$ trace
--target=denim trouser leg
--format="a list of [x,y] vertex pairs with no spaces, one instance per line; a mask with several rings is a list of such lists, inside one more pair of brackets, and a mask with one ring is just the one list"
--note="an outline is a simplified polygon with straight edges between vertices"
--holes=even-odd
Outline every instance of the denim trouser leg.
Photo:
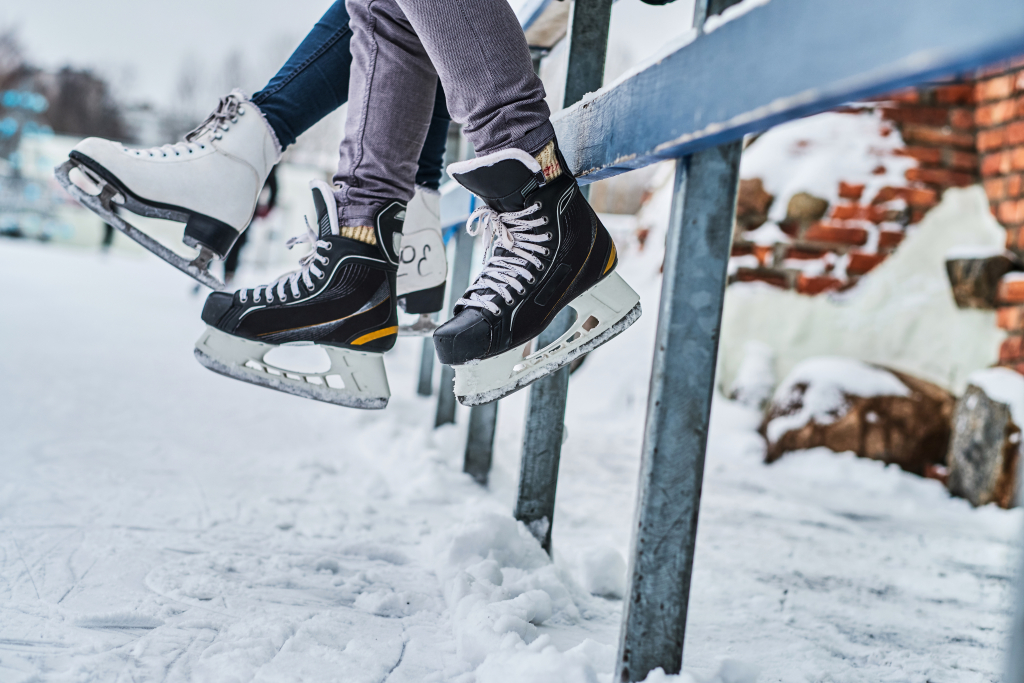
[[554,137],[542,84],[533,71],[529,52],[521,27],[506,0],[346,0],[353,33],[350,46],[353,62],[349,87],[349,110],[335,185],[343,225],[371,225],[376,211],[389,200],[411,198],[416,177],[416,160],[431,122],[431,96],[435,93],[438,74],[444,86],[448,109],[461,124],[480,156],[515,146],[533,154]]
[[[261,91],[253,95],[253,101],[263,113],[283,148],[292,145],[300,134],[345,103],[348,97],[350,67],[352,60],[350,49],[352,33],[344,0],[336,0],[278,72]],[[445,147],[450,120],[445,103],[444,93],[438,88],[430,127],[420,154],[419,169],[416,176],[416,183],[436,190],[441,177]]]

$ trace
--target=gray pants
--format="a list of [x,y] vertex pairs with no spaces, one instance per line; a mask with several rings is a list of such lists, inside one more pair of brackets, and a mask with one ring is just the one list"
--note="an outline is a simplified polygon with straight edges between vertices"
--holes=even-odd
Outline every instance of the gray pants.
[[375,212],[389,200],[410,200],[413,194],[418,159],[429,125],[438,76],[444,88],[452,118],[465,126],[464,131],[479,156],[512,147],[535,153],[554,137],[542,83],[534,73],[524,34],[507,0],[345,0],[350,17],[352,62],[345,136],[340,146],[339,168],[334,180],[342,225],[372,225]]

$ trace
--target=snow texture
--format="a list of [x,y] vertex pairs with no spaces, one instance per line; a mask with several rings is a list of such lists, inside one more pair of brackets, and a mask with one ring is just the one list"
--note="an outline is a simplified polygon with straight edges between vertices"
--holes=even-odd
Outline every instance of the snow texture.
[[965,259],[982,259],[994,257],[1003,256],[1013,259],[1013,254],[1000,246],[976,245],[970,246],[959,246],[952,248],[946,252],[945,258],[948,260]]
[[1008,368],[997,367],[978,371],[971,374],[968,379],[968,383],[982,389],[990,399],[1005,404],[1009,407],[1013,421],[1019,427],[1024,428],[1024,376],[1017,372]]
[[877,396],[907,396],[911,392],[895,375],[883,369],[874,367],[853,359],[837,357],[819,357],[806,360],[796,366],[777,389],[773,398],[773,404],[784,412],[793,410],[769,422],[766,432],[769,440],[774,443],[787,432],[799,429],[813,420],[818,424],[830,424],[845,414],[849,396],[867,398]]
[[775,355],[771,347],[764,343],[752,340],[747,342],[744,357],[729,392],[729,397],[744,405],[757,409],[763,408],[771,398],[776,382],[776,378],[774,366],[775,360]]
[[[526,392],[501,401],[490,489],[480,488],[461,469],[468,409],[458,408],[457,424],[433,430],[435,400],[414,395],[421,340],[404,338],[386,359],[393,394],[387,410],[369,413],[320,404],[225,379],[202,368],[191,358],[202,302],[187,279],[154,259],[7,241],[0,242],[0,287],[13,294],[2,298],[0,532],[0,681],[321,681],[415,683],[611,683],[623,603],[597,594],[614,585],[628,551],[657,315],[641,317],[629,332],[595,352],[572,378],[553,532],[554,563],[512,517]],[[717,398],[713,410],[687,633],[685,683],[749,683],[753,680],[801,683],[808,681],[990,681],[1000,675],[1021,513],[952,500],[941,485],[874,462],[822,451],[797,453],[766,467],[759,411]],[[620,268],[650,310],[657,310],[659,252],[623,247]],[[242,281],[264,282],[268,273],[248,272]]]
[[721,14],[713,15],[706,19],[703,29],[705,33],[710,33],[731,21],[746,14],[756,8],[767,4],[771,0],[742,0],[742,1],[725,9]]

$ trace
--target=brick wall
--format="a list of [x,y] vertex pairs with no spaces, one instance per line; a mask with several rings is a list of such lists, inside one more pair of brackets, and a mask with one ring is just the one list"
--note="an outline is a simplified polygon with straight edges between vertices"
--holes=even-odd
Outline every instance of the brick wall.
[[1007,66],[981,73],[975,85],[977,140],[977,148],[981,158],[980,171],[993,213],[1007,231],[1007,247],[1019,255],[1024,254],[1024,58]]

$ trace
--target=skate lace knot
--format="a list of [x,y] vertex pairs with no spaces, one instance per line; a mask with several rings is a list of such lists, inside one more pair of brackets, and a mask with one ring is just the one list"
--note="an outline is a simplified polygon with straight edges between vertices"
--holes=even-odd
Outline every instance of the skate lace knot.
[[[289,249],[298,244],[313,244],[313,249],[300,259],[301,268],[286,274],[268,284],[259,286],[253,289],[253,302],[259,304],[265,295],[268,304],[275,302],[275,291],[279,299],[283,302],[287,300],[286,288],[290,288],[293,298],[299,298],[301,294],[298,283],[301,278],[308,292],[312,292],[314,288],[312,277],[323,279],[326,274],[317,264],[327,265],[330,259],[319,252],[321,248],[326,251],[332,249],[332,244],[319,238],[319,234],[311,225],[307,216],[306,221],[307,234],[290,238],[286,244]],[[249,290],[243,289],[238,291],[240,303],[247,303]]]
[[[540,209],[540,204],[536,203],[520,211],[500,213],[486,206],[474,211],[467,221],[467,232],[474,236],[483,232],[485,236],[485,255],[484,266],[480,274],[456,305],[486,309],[498,316],[502,311],[494,302],[495,296],[501,296],[508,305],[514,302],[509,287],[522,296],[526,289],[521,280],[531,285],[536,279],[528,267],[532,265],[539,271],[545,267],[536,255],[547,255],[550,250],[539,244],[551,240],[551,233],[535,234],[531,230],[547,223],[547,217],[526,218]],[[505,254],[497,254],[498,247],[504,250]]]
[[137,156],[161,157],[180,156],[184,153],[191,154],[204,149],[209,139],[218,140],[222,138],[223,132],[229,130],[231,123],[237,122],[239,116],[244,114],[244,110],[241,106],[247,99],[241,90],[236,89],[227,95],[221,98],[216,109],[198,127],[186,134],[183,141],[146,149],[128,150]]

